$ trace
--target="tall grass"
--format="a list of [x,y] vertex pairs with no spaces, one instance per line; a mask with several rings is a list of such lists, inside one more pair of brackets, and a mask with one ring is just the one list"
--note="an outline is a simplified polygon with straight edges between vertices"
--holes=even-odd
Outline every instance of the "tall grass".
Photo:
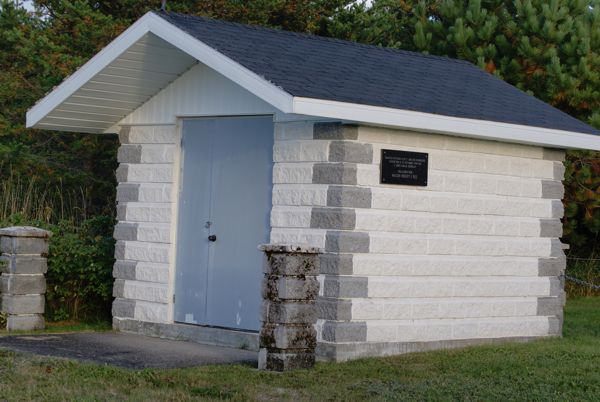
[[76,190],[65,189],[62,183],[55,185],[48,185],[36,177],[24,178],[10,171],[8,176],[0,177],[0,222],[10,222],[15,220],[24,221],[35,221],[47,223],[55,223],[61,221],[68,221],[74,224],[79,224],[88,218],[87,207],[87,190],[83,188]]
[[[600,286],[600,255],[596,252],[592,252],[590,256],[585,258],[581,258],[573,256],[567,258],[567,264],[566,275]],[[600,296],[600,291],[596,290],[589,286],[578,284],[568,280],[565,280],[565,287],[568,297],[579,297]]]

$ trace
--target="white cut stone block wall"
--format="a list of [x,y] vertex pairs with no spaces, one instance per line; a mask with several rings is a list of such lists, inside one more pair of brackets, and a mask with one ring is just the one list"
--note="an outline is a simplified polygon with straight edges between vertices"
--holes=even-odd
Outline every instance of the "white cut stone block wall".
[[[326,249],[321,261],[321,292],[318,330],[323,357],[339,360],[369,355],[379,355],[415,350],[410,345],[425,341],[443,347],[491,339],[517,339],[560,335],[562,330],[563,286],[559,278],[565,267],[565,258],[559,238],[562,234],[563,198],[564,152],[540,147],[363,126],[343,125],[338,123],[284,122],[275,125],[273,209],[271,216],[271,243],[306,243]],[[379,162],[382,148],[429,153],[428,185],[424,187],[385,185],[379,183]]]
[[116,327],[121,320],[135,320],[156,323],[172,323],[172,294],[171,271],[174,227],[172,225],[176,202],[173,189],[175,177],[176,162],[178,151],[176,125],[154,125],[142,126],[123,126],[119,137],[121,144],[118,153],[119,166],[116,173],[118,183],[117,192],[117,223],[114,234],[117,241],[113,274],[115,281],[113,292],[115,299],[113,306],[113,318]]

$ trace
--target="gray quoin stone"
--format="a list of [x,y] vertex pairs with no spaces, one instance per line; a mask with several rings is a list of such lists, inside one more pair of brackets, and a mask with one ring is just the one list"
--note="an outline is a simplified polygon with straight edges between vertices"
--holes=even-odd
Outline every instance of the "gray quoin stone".
[[112,317],[130,318],[134,318],[135,308],[136,301],[128,299],[116,298],[113,303],[112,308]]
[[358,140],[358,125],[343,124],[340,122],[321,122],[313,124],[313,138],[323,140]]
[[357,184],[357,165],[350,163],[316,163],[313,167],[313,171],[312,182],[315,184],[340,184],[353,185]]
[[311,221],[310,228],[328,229],[351,230],[356,227],[356,213],[353,209],[335,208],[327,208],[313,207],[311,213]]
[[371,144],[364,144],[348,141],[332,141],[329,148],[329,155],[328,160],[332,162],[347,162],[369,164],[373,163],[373,149]]
[[327,194],[327,206],[338,207],[365,208],[371,208],[372,202],[371,188],[348,186],[339,186],[333,185],[328,187]]
[[348,321],[352,319],[352,304],[350,300],[342,300],[335,298],[329,299],[324,297],[318,298],[317,305],[318,317],[319,317],[325,320],[340,321]]
[[364,232],[354,232],[332,231],[327,231],[326,236],[326,241],[325,250],[328,252],[357,253],[369,253],[370,241],[369,234]]
[[364,298],[368,297],[368,277],[342,276],[327,276],[324,281],[324,291],[323,293],[325,297],[354,298]]
[[132,144],[128,145],[121,145],[118,150],[117,159],[119,163],[140,163],[141,161],[142,150],[142,146],[138,144]]
[[367,326],[365,322],[345,322],[327,321],[323,324],[322,335],[324,341],[333,342],[365,342],[367,338]]
[[325,253],[320,256],[320,274],[345,275],[351,275],[353,272],[353,254]]
[[120,183],[117,187],[117,194],[116,198],[118,202],[134,202],[139,201],[140,185],[139,183]]

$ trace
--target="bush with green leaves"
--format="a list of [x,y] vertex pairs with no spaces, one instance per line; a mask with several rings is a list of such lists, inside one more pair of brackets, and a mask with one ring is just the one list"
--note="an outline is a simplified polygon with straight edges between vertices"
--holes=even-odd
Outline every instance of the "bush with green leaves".
[[114,223],[113,217],[99,216],[84,221],[82,225],[77,227],[68,222],[62,222],[56,225],[51,225],[47,228],[53,232],[50,242],[48,261],[46,305],[46,315],[49,320],[54,321],[70,319],[74,320],[93,321],[110,319],[110,308],[112,297],[112,268],[114,261],[114,240],[112,234]]

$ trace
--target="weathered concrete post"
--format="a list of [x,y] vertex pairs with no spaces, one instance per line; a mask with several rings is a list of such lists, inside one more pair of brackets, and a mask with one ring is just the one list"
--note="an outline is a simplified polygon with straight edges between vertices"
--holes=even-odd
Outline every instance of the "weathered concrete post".
[[2,273],[0,277],[1,309],[2,313],[6,314],[6,327],[8,331],[43,329],[45,325],[43,316],[45,303],[46,282],[44,274],[47,270],[47,262],[48,242],[51,232],[42,229],[31,227],[8,227],[0,230],[0,269]]
[[315,302],[320,287],[316,277],[319,270],[318,254],[322,252],[319,248],[302,246],[276,245],[263,245],[259,247],[266,255],[262,293],[263,298],[262,315],[262,326],[259,339],[260,345],[258,369],[282,371],[313,367],[315,362],[316,332],[314,325],[317,319],[317,312]]

